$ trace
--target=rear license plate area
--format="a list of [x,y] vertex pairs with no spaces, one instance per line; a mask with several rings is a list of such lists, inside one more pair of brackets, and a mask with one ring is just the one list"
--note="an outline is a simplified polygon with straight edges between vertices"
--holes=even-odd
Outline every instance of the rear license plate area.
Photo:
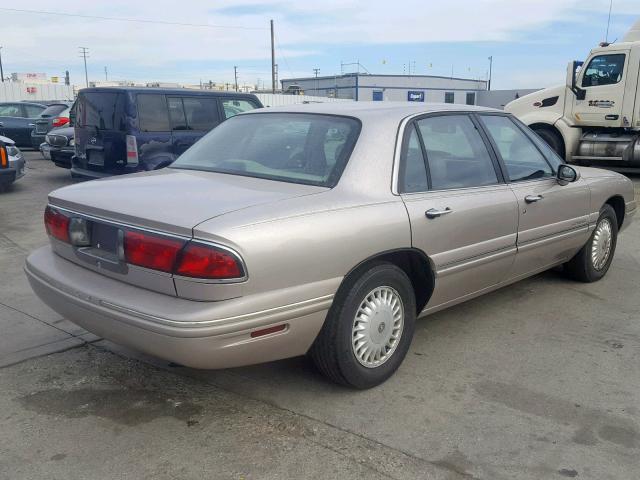
[[104,153],[101,151],[93,151],[89,150],[88,152],[87,150],[87,162],[89,165],[96,166],[100,166],[100,167],[104,166]]
[[117,227],[110,225],[96,222],[92,222],[90,231],[91,233],[91,246],[96,249],[103,250],[109,253],[117,254],[118,250],[118,233],[119,229]]

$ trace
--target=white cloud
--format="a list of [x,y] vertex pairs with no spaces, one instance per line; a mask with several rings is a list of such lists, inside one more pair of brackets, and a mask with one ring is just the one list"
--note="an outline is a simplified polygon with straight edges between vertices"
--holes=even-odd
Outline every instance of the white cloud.
[[[383,1],[327,0],[320,2],[301,2],[297,0],[223,0],[215,2],[200,0],[186,0],[178,4],[169,0],[105,1],[68,0],[54,6],[50,1],[32,0],[24,7],[32,10],[59,11],[77,14],[249,27],[254,29],[189,27],[28,14],[2,11],[3,59],[9,70],[45,70],[53,74],[70,67],[79,74],[81,65],[77,50],[80,45],[89,47],[94,76],[98,65],[109,65],[115,77],[139,77],[149,70],[148,79],[176,79],[195,81],[199,78],[230,79],[229,69],[213,65],[217,62],[255,62],[255,66],[245,68],[243,73],[253,82],[258,74],[267,79],[270,53],[268,19],[275,18],[279,59],[293,63],[296,57],[313,55],[319,49],[338,58],[341,44],[383,44],[478,41],[508,41],[560,19],[578,18],[586,12],[607,12],[609,0],[407,0],[396,2]],[[638,10],[638,0],[615,0],[615,13],[631,13]],[[285,74],[289,68],[281,62],[281,69]]]

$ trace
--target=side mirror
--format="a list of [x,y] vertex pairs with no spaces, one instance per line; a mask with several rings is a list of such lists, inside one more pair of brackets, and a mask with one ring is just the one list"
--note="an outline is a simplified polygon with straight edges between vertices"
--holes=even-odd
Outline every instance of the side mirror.
[[557,179],[560,184],[563,185],[577,181],[580,177],[579,172],[573,167],[567,164],[563,164],[559,166],[557,174]]
[[586,91],[576,86],[576,75],[577,69],[583,65],[583,62],[577,61],[569,62],[567,69],[566,85],[575,95],[578,100],[584,100],[586,96]]

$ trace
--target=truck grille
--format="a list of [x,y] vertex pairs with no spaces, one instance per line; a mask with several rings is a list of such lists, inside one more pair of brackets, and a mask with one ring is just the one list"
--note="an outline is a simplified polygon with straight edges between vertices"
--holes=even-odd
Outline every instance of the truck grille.
[[63,147],[67,145],[68,141],[67,137],[62,135],[56,135],[48,134],[45,138],[46,142],[50,145],[58,147]]

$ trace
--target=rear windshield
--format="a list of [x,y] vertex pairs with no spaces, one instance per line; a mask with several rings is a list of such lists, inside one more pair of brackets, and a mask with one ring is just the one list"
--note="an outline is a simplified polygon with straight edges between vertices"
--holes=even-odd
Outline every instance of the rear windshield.
[[76,111],[75,124],[79,127],[93,127],[102,130],[124,130],[124,95],[120,93],[108,92],[88,92],[79,94],[76,104]]
[[190,148],[172,164],[172,168],[193,169],[328,187],[333,187],[337,182],[346,164],[357,139],[360,129],[360,122],[352,118],[326,115],[287,113],[237,115],[222,123]]
[[49,106],[40,113],[40,117],[45,118],[53,117],[58,115],[60,113],[68,108],[67,105],[64,105],[61,104],[57,105],[53,105]]

